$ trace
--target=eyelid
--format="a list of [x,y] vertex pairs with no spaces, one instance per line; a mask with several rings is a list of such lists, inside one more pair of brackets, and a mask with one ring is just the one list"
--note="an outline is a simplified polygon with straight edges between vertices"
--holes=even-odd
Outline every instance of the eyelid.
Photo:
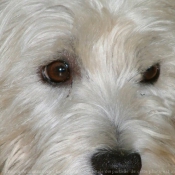
[[144,64],[144,67],[140,67],[139,69],[141,73],[143,73],[147,70],[153,66],[158,65],[159,65],[160,68],[161,63],[159,62],[154,62],[146,66]]

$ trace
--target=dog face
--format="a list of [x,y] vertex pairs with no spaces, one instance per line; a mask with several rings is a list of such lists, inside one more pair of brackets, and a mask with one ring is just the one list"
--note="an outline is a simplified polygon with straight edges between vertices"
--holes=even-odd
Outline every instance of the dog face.
[[175,134],[174,111],[175,99],[175,0],[137,0],[133,1],[125,0],[76,0],[72,1],[66,0],[0,0],[0,97],[0,165],[1,175],[20,173],[24,175],[31,173],[69,175],[102,175],[122,173],[131,174],[174,174]]

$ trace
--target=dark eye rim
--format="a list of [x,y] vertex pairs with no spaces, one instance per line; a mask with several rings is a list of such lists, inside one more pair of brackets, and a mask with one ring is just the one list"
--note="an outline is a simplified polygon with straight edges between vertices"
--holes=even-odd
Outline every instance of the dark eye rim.
[[[55,87],[58,86],[71,84],[72,82],[71,67],[67,60],[63,59],[57,59],[59,60],[55,60],[51,62],[48,62],[50,63],[44,65],[40,67],[39,72],[39,73],[41,77],[42,82],[50,85]],[[57,62],[57,61],[62,63],[66,65],[67,66],[69,66],[69,78],[64,81],[58,82],[52,80],[44,74],[45,69],[50,65],[55,62]]]
[[[152,84],[156,83],[159,78],[160,74],[160,65],[161,64],[157,63],[151,66],[142,73],[142,80],[140,82],[143,84]],[[156,76],[152,76],[154,77],[150,79],[147,79],[145,75],[149,69],[151,69],[152,68],[156,68],[156,72],[157,71],[155,75]]]

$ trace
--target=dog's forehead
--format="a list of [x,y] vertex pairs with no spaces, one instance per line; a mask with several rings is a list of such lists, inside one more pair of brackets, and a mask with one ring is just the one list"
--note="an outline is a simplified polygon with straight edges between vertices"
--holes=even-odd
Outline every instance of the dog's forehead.
[[[77,1],[73,3],[68,3],[68,1],[55,0],[48,3],[45,1],[40,2],[39,0],[32,3],[31,1],[25,2],[21,1],[20,6],[14,9],[16,14],[21,17],[21,21],[17,21],[14,15],[8,20],[2,19],[2,23],[17,26],[14,31],[14,37],[8,33],[11,29],[3,29],[5,25],[1,25],[1,31],[5,30],[5,36],[7,35],[9,39],[9,46],[17,56],[10,55],[10,49],[1,49],[5,52],[7,51],[14,62],[22,57],[23,62],[27,62],[23,65],[35,65],[36,67],[50,62],[54,59],[58,58],[60,53],[65,51],[69,54],[77,55],[76,56],[75,60],[77,60],[81,67],[91,72],[98,70],[102,70],[99,72],[107,72],[112,69],[121,73],[123,68],[130,70],[146,69],[153,64],[160,62],[164,55],[161,43],[165,48],[165,40],[161,37],[164,35],[159,35],[160,26],[161,24],[161,30],[167,30],[162,27],[161,23],[154,24],[154,20],[149,19],[145,19],[140,15],[136,18],[137,14],[140,14],[140,9],[138,5],[138,1],[131,2],[123,0],[121,1],[117,0],[101,1]],[[153,0],[152,3],[150,2],[150,8],[156,9],[156,4]],[[142,11],[149,17],[149,13],[142,7]],[[6,60],[5,55],[0,59]],[[158,14],[156,17],[158,22]],[[129,5],[130,10],[127,9]],[[142,18],[142,24],[140,21]]]
[[[150,66],[160,61],[161,59],[158,55],[156,56],[153,50],[160,46],[154,46],[155,42],[157,44],[160,39],[158,35],[150,30],[146,31],[139,31],[139,26],[137,25],[137,21],[133,20],[127,13],[120,14],[119,9],[115,9],[116,11],[110,7],[106,5],[98,11],[93,9],[91,6],[86,10],[81,13],[77,12],[75,21],[75,25],[73,27],[73,33],[76,39],[75,47],[75,51],[81,60],[82,64],[90,71],[94,71],[100,67],[103,72],[106,66],[107,70],[112,68],[120,72],[125,67],[133,69],[145,69]],[[125,7],[120,4],[121,9]],[[147,59],[148,57],[153,59]],[[126,66],[130,65],[130,67]],[[114,2],[115,1],[109,1]],[[91,13],[88,12],[91,11]]]
[[[99,72],[100,75],[104,73],[109,75],[112,71],[116,76],[124,73],[122,76],[132,76],[139,71],[143,71],[152,65],[161,61],[160,51],[156,53],[156,49],[160,47],[161,44],[159,34],[158,32],[153,32],[153,30],[149,28],[148,23],[151,27],[150,21],[143,20],[141,30],[140,27],[139,17],[136,18],[139,8],[134,7],[137,2],[133,3],[126,1],[116,1],[110,0],[108,3],[95,1],[76,2],[72,4],[61,1],[53,1],[53,5],[49,6],[42,10],[32,19],[31,14],[29,15],[31,22],[27,28],[33,28],[28,37],[23,41],[30,43],[29,48],[31,47],[31,54],[35,54],[34,58],[37,65],[41,65],[46,64],[60,57],[60,53],[65,53],[70,56],[69,61],[74,64],[79,64],[79,69],[87,71],[90,73]],[[131,12],[126,9],[130,4]],[[30,26],[39,26],[34,28]],[[30,7],[26,9],[30,11]],[[42,19],[44,23],[40,23]],[[24,53],[28,53],[25,50]]]

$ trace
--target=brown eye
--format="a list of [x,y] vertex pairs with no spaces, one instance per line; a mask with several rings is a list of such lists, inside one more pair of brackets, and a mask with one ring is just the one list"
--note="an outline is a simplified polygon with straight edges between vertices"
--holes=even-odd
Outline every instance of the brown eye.
[[159,77],[160,73],[160,66],[161,65],[157,64],[155,65],[154,65],[147,69],[143,74],[143,78],[141,82],[144,83],[152,83],[156,82]]
[[60,83],[68,81],[70,78],[70,71],[69,66],[65,61],[57,60],[59,61],[55,61],[42,68],[42,76],[45,82],[46,81],[50,83]]

